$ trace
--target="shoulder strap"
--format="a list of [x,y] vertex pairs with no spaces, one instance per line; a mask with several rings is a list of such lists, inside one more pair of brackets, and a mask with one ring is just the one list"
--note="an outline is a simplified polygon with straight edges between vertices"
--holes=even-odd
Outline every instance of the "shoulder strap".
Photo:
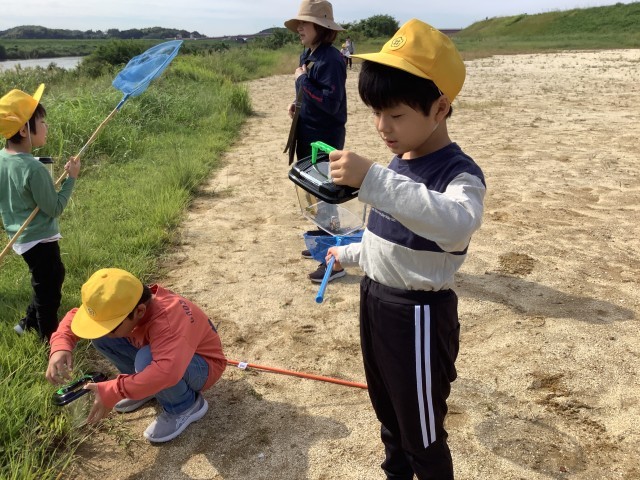
[[[289,153],[289,165],[293,164],[293,159],[295,154],[297,139],[296,133],[297,131],[297,124],[300,110],[302,105],[303,94],[303,90],[304,89],[300,88],[296,95],[294,115],[292,121],[290,129],[286,146],[283,153]],[[310,70],[314,63],[313,61],[308,61],[304,63],[307,67],[307,71]]]

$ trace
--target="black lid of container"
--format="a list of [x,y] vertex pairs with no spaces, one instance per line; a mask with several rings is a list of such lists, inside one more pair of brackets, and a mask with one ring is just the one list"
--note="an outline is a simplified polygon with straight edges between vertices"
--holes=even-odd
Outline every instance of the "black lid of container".
[[353,187],[337,185],[331,181],[328,175],[328,169],[329,161],[328,154],[324,153],[318,153],[316,163],[312,163],[311,156],[303,158],[294,164],[288,174],[289,179],[306,191],[323,201],[332,204],[339,204],[357,198],[359,189]]

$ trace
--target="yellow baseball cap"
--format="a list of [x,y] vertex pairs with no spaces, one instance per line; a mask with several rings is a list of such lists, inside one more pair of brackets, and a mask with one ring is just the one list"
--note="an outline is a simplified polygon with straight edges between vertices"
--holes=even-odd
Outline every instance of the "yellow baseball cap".
[[430,79],[452,102],[460,91],[464,82],[466,70],[462,59],[454,44],[449,37],[433,27],[415,18],[403,24],[393,37],[385,43],[380,52],[376,53],[352,55],[352,57],[367,60],[385,65],[405,71],[422,78]]
[[140,280],[125,270],[114,268],[97,270],[82,286],[81,291],[82,304],[77,311],[72,321],[71,326],[73,333],[82,338],[91,339],[99,338],[109,333],[115,328],[133,311],[141,297],[143,290],[143,286]]
[[42,95],[44,91],[45,85],[41,84],[33,95],[29,95],[22,91],[17,89],[12,90],[0,99],[0,135],[8,139],[17,133],[23,125],[27,123],[36,109]]

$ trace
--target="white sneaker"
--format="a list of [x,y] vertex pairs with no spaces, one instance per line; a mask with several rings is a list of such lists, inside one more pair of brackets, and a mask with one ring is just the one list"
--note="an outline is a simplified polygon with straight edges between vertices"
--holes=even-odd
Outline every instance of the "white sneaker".
[[204,416],[208,409],[208,403],[199,392],[194,403],[194,404],[184,412],[179,414],[170,414],[164,411],[148,426],[143,435],[149,441],[155,443],[165,442],[174,439],[184,431],[188,425]]
[[114,411],[121,413],[127,413],[132,412],[136,410],[154,398],[154,396],[150,396],[139,400],[127,399],[126,398],[116,403],[114,407]]
[[24,334],[24,330],[23,326],[19,323],[13,327],[15,332],[19,335],[23,335]]

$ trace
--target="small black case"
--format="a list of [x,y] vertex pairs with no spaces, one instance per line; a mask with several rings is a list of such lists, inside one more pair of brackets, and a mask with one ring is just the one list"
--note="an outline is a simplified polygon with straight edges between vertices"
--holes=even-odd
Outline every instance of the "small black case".
[[71,383],[60,388],[53,394],[53,403],[58,406],[62,406],[72,402],[73,401],[90,392],[91,391],[81,387],[90,382],[95,383],[106,381],[107,377],[103,373],[97,372],[92,372],[82,376]]

